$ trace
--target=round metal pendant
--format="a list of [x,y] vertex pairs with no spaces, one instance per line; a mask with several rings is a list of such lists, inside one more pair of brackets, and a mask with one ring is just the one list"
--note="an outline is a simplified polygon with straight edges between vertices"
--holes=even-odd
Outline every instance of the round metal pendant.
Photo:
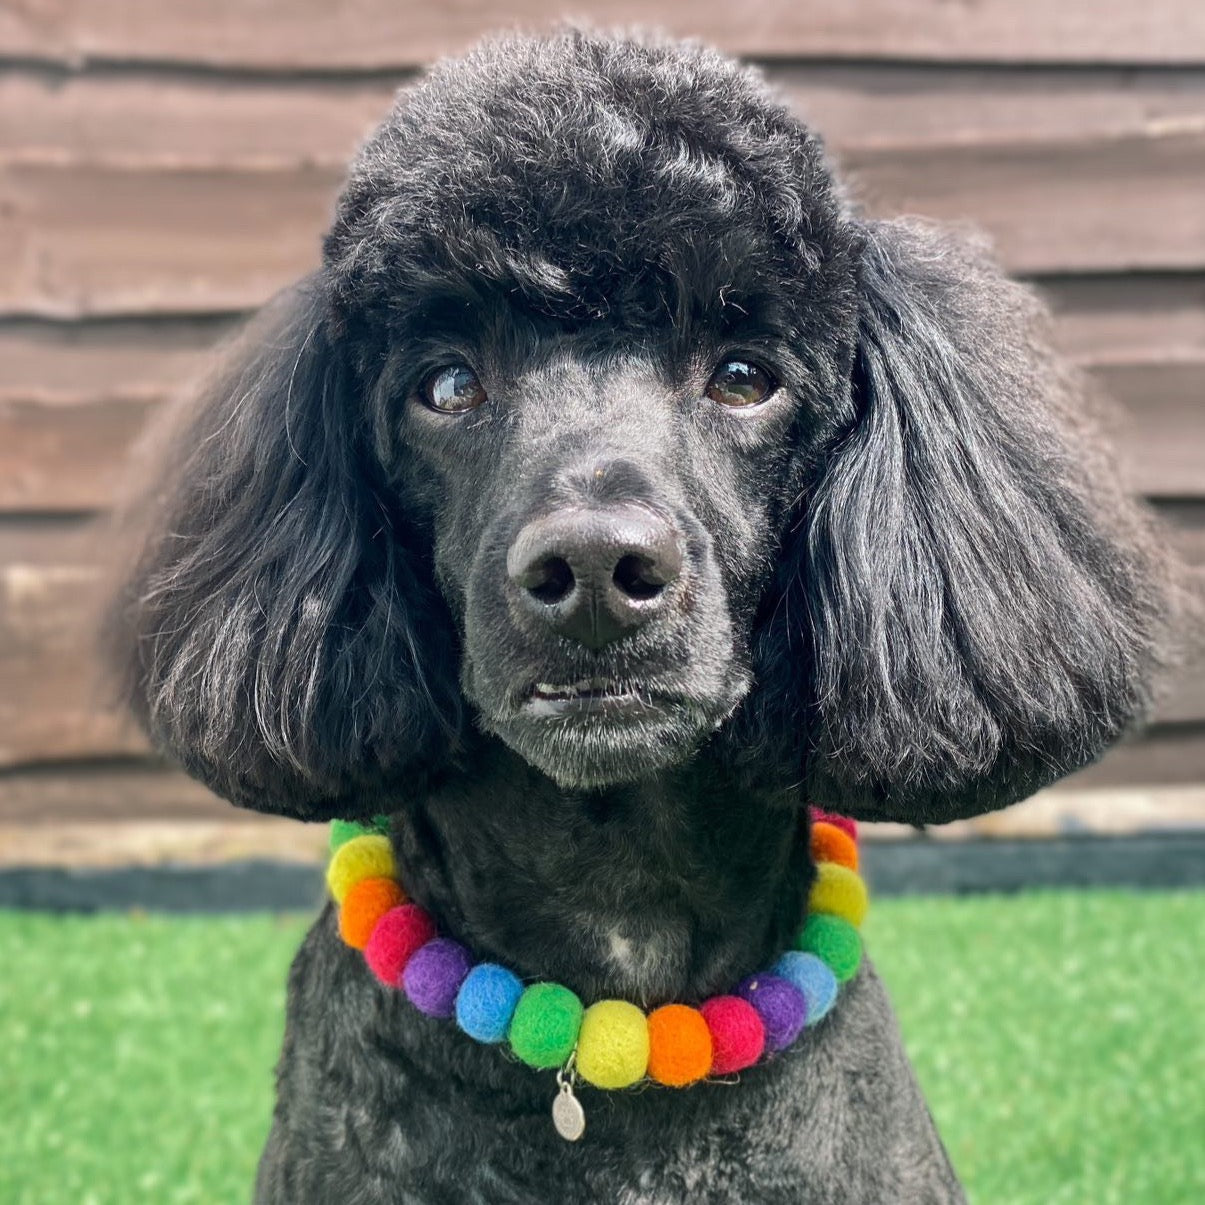
[[552,1114],[554,1125],[559,1135],[567,1141],[577,1141],[582,1137],[585,1127],[585,1114],[580,1102],[573,1093],[569,1083],[563,1083],[552,1105]]

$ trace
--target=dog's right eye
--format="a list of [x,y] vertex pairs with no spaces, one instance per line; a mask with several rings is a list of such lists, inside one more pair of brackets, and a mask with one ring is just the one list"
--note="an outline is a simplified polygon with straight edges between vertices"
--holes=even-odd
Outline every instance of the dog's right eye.
[[429,407],[442,413],[460,413],[477,408],[489,398],[473,370],[466,365],[457,364],[443,367],[427,375],[420,388],[421,399]]
[[769,372],[757,364],[747,361],[733,359],[719,365],[708,382],[705,395],[713,401],[730,408],[745,408],[755,406],[766,400],[775,390],[776,382]]

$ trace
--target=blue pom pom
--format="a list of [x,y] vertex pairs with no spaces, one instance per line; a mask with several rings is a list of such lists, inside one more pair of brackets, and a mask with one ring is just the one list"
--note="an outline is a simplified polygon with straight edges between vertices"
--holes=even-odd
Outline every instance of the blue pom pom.
[[807,1026],[815,1024],[830,1010],[836,999],[839,985],[831,969],[816,955],[808,952],[788,951],[781,956],[771,969],[772,973],[792,983],[804,996],[806,1003]]
[[501,1042],[506,1038],[511,1019],[523,990],[523,985],[517,976],[502,966],[490,963],[481,963],[474,967],[466,977],[456,998],[455,1011],[456,1022],[465,1033],[479,1041],[489,1043]]

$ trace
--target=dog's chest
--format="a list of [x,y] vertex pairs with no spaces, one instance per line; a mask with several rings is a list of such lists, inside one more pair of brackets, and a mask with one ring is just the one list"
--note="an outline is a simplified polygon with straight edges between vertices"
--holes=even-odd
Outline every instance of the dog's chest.
[[379,990],[320,920],[299,953],[290,982],[287,1028],[274,1127],[261,1162],[258,1203],[413,1205],[451,1201],[472,1205],[549,1202],[691,1205],[738,1201],[788,1205],[896,1200],[955,1202],[963,1199],[904,1055],[886,997],[870,967],[851,986],[839,1010],[796,1048],[730,1082],[708,1082],[683,1091],[651,1088],[636,1092],[579,1091],[587,1121],[582,1141],[567,1144],[554,1131],[550,1109],[556,1090],[554,1077],[517,1064],[496,1048],[482,1047]]

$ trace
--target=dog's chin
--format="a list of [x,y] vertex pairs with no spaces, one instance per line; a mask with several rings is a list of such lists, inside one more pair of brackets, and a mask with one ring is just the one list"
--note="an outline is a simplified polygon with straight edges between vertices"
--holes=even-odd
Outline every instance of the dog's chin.
[[645,779],[690,757],[732,709],[733,703],[718,703],[713,707],[678,701],[648,699],[635,696],[582,692],[575,695],[551,690],[535,693],[502,717],[485,717],[485,726],[528,762],[565,789],[597,790]]

